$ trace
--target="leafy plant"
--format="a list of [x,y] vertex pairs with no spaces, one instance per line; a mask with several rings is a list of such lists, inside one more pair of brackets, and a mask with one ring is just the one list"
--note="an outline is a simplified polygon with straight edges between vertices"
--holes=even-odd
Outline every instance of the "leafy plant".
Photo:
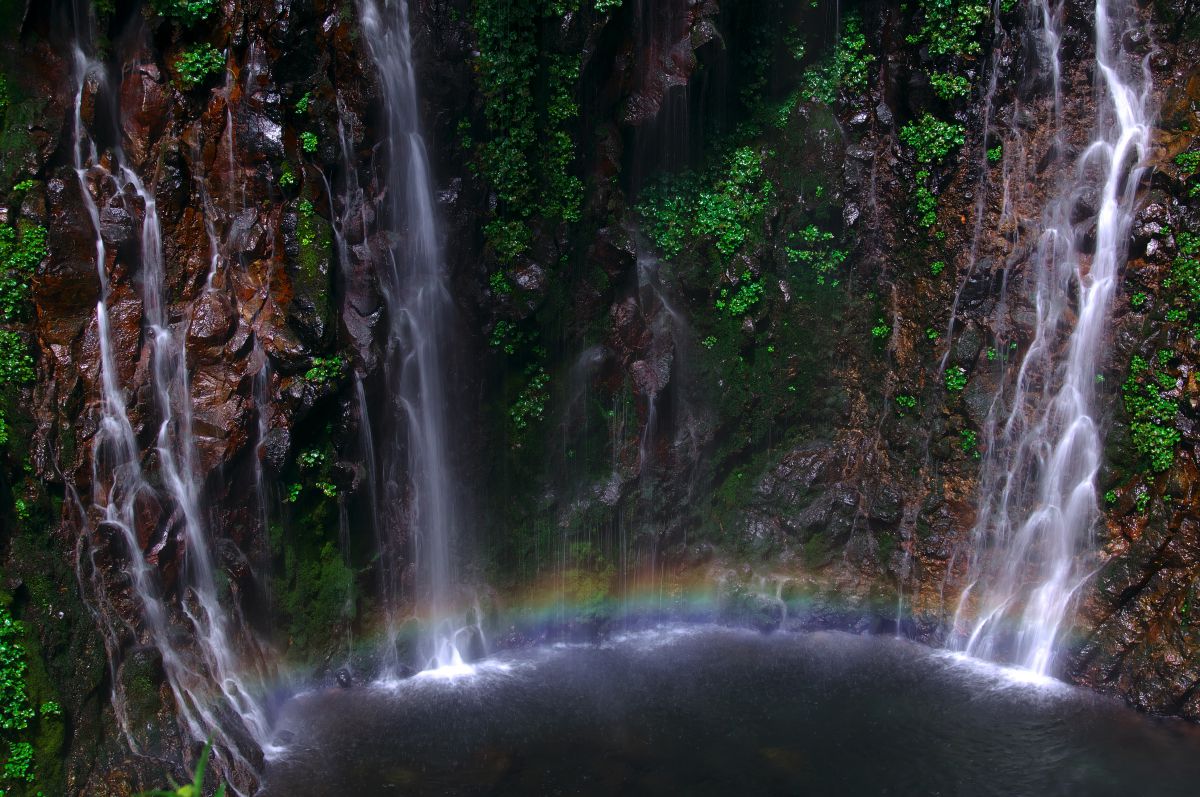
[[325,383],[334,381],[340,378],[344,363],[341,356],[336,355],[328,358],[314,357],[310,368],[305,375],[306,381],[317,383]]
[[1142,357],[1134,356],[1131,361],[1129,376],[1122,387],[1123,402],[1130,421],[1130,433],[1135,449],[1147,459],[1151,472],[1162,472],[1168,470],[1174,462],[1175,446],[1181,441],[1181,434],[1174,425],[1178,409],[1177,400],[1164,394],[1175,387],[1175,379],[1168,374],[1156,371],[1154,367]]
[[900,139],[914,149],[916,160],[922,163],[941,162],[954,150],[965,143],[965,128],[959,124],[941,121],[926,111],[918,119],[903,126],[899,133]]
[[1190,151],[1178,154],[1174,159],[1175,164],[1187,175],[1195,174],[1200,168],[1200,151]]
[[895,401],[902,415],[906,411],[910,411],[916,408],[917,402],[916,398],[910,395],[903,394],[896,396]]
[[[191,783],[180,786],[172,782],[174,790],[170,791],[162,790],[154,790],[136,795],[136,797],[203,797],[205,774],[212,750],[212,742],[210,741],[203,750],[196,766]],[[214,797],[224,797],[226,790],[226,784],[221,784],[214,793]]]
[[830,104],[837,98],[838,90],[845,89],[853,93],[862,93],[867,89],[868,67],[876,58],[866,50],[866,39],[857,16],[847,16],[843,32],[832,52],[820,63],[807,69],[802,76],[800,94],[807,101]]
[[917,182],[914,194],[914,203],[917,216],[917,222],[919,226],[927,228],[932,227],[937,221],[938,200],[926,184],[930,178],[930,172],[926,170],[919,170],[915,176]]
[[930,72],[928,76],[933,90],[939,97],[947,101],[965,97],[970,93],[970,83],[965,77],[942,72]]
[[940,275],[946,266],[945,262],[939,260],[930,264],[930,273],[935,277]]
[[797,232],[796,237],[804,248],[787,248],[786,253],[790,262],[800,262],[808,266],[816,276],[817,284],[825,284],[828,277],[835,272],[845,261],[848,255],[846,250],[833,247],[831,243],[835,237],[832,233],[822,230],[814,224],[810,224]]
[[283,188],[293,187],[298,180],[292,170],[290,163],[285,161],[281,167],[278,182],[279,186]]
[[541,365],[530,365],[526,371],[527,382],[510,408],[509,417],[515,429],[519,431],[527,429],[533,422],[542,420],[549,400],[549,375]]
[[318,147],[318,138],[316,134],[307,131],[300,134],[300,140],[303,151],[310,154],[315,153]]
[[25,312],[29,291],[29,281],[37,266],[47,255],[46,237],[48,232],[42,226],[21,222],[16,226],[0,226],[0,318],[6,321],[18,320]]
[[185,50],[175,62],[175,68],[181,87],[185,89],[193,88],[200,85],[213,75],[225,71],[225,57],[212,44],[202,43],[191,46]]
[[967,381],[967,372],[962,366],[956,366],[947,369],[944,375],[944,383],[947,390],[951,392],[960,392],[965,388]]
[[161,16],[177,21],[188,26],[207,19],[217,7],[217,0],[151,0],[151,8]]
[[912,44],[924,45],[932,56],[976,55],[983,50],[979,39],[981,26],[990,18],[990,4],[982,0],[915,0],[921,12],[921,21],[917,32],[908,36],[907,41]]
[[994,164],[1000,162],[1003,156],[1003,144],[998,144],[987,150],[986,154],[988,162]]
[[718,310],[725,310],[732,317],[737,317],[743,315],[762,298],[765,292],[765,288],[761,280],[754,280],[753,275],[748,271],[741,276],[741,281],[736,290],[731,296],[728,288],[722,288],[715,304]]

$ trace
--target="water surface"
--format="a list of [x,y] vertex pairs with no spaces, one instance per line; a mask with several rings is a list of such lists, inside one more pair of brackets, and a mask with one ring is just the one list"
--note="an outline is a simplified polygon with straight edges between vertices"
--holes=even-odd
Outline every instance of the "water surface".
[[306,693],[285,705],[278,727],[288,750],[269,764],[265,794],[271,797],[409,795],[1067,795],[1194,795],[1200,792],[1200,730],[1188,724],[1143,716],[1092,692],[959,658],[902,640],[829,632],[765,635],[734,629],[695,627],[643,631],[596,646],[566,645],[508,652],[480,664],[473,675],[442,678],[427,674],[400,683]]

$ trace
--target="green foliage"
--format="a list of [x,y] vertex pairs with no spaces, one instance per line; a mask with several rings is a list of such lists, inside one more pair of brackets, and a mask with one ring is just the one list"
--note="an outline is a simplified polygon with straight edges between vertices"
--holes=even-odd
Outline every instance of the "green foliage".
[[899,409],[900,414],[902,415],[907,411],[911,411],[915,409],[917,404],[916,398],[907,394],[903,394],[896,396],[895,401]]
[[32,382],[35,377],[33,360],[24,342],[17,333],[6,330],[0,330],[0,386],[15,384],[22,384]]
[[871,330],[872,337],[878,341],[882,341],[891,335],[891,325],[883,318],[879,318]]
[[1116,504],[1118,500],[1118,496],[1115,490],[1110,489],[1104,493],[1104,500],[1107,505],[1111,506]]
[[1175,378],[1138,356],[1134,356],[1131,361],[1129,375],[1122,387],[1122,395],[1125,408],[1130,420],[1130,435],[1135,448],[1147,461],[1151,472],[1162,472],[1168,470],[1174,462],[1175,446],[1181,441],[1181,434],[1174,426],[1178,409],[1178,401],[1165,394],[1175,388]]
[[281,188],[289,188],[295,186],[297,182],[297,178],[293,172],[290,163],[285,161],[281,166],[278,183]]
[[648,221],[648,231],[663,255],[668,258],[677,255],[688,241],[700,238],[711,239],[721,255],[733,256],[762,224],[762,214],[775,191],[772,183],[764,178],[763,166],[767,155],[747,146],[736,148],[720,167],[701,178],[690,175],[667,180],[646,191],[639,210]]
[[917,32],[906,37],[909,43],[926,46],[932,56],[954,56],[975,55],[981,53],[980,29],[990,17],[990,4],[982,0],[915,0],[921,12],[921,20]]
[[959,435],[959,444],[961,449],[964,453],[978,455],[977,448],[978,444],[977,435],[973,430],[967,429],[961,429]]
[[1142,491],[1135,497],[1135,508],[1138,513],[1144,514],[1151,500],[1151,494],[1147,491]]
[[328,358],[314,357],[310,368],[304,376],[307,381],[320,384],[336,381],[340,378],[344,363],[342,357],[337,355]]
[[306,92],[294,105],[296,112],[303,115],[307,113],[311,102],[311,92]]
[[15,781],[34,782],[35,778],[34,765],[34,750],[32,744],[28,742],[10,742],[8,746],[8,757],[4,765],[3,775],[5,779]]
[[965,387],[968,380],[966,370],[960,366],[957,366],[946,369],[944,376],[944,382],[946,390],[950,392],[961,392]]
[[800,94],[806,101],[830,104],[836,100],[839,91],[843,89],[855,95],[866,91],[869,65],[876,59],[866,50],[866,38],[861,29],[861,24],[856,16],[847,16],[843,32],[832,52],[818,64],[806,69],[801,80]]
[[310,154],[315,153],[318,147],[318,138],[316,134],[311,132],[305,131],[300,134],[301,146],[304,152]]
[[935,71],[928,74],[931,85],[936,95],[947,101],[966,97],[970,92],[970,83],[964,76]]
[[225,57],[212,44],[202,43],[191,46],[184,51],[175,62],[175,68],[181,88],[190,89],[198,86],[205,82],[210,76],[223,72],[225,68]]
[[151,0],[151,6],[154,11],[163,17],[177,21],[185,25],[191,25],[208,18],[217,7],[217,0]]
[[[205,747],[197,763],[193,776],[192,783],[179,786],[173,783],[174,791],[155,790],[135,795],[135,797],[201,797],[205,793],[204,788],[205,774],[212,750],[211,740]],[[224,797],[226,790],[226,784],[221,784],[214,793],[214,797]]]
[[935,329],[931,327],[925,329],[925,334],[926,338],[930,341],[936,340],[940,337],[940,333]]
[[[539,20],[560,17],[579,8],[577,0],[477,0],[471,8],[478,53],[474,72],[484,103],[486,137],[475,149],[475,167],[495,191],[498,201],[493,221],[484,231],[500,262],[508,263],[527,249],[532,235],[514,230],[536,216],[559,222],[578,221],[583,195],[583,182],[570,172],[577,152],[568,127],[580,116],[575,94],[581,60],[580,54],[553,54],[539,42]],[[609,0],[601,0],[603,13],[616,5]]]
[[37,266],[47,255],[46,228],[22,221],[15,227],[8,225],[0,227],[0,317],[5,321],[16,321],[25,315],[31,278]]
[[714,190],[701,192],[697,202],[694,231],[696,235],[714,237],[717,250],[728,256],[733,255],[749,237],[751,224],[759,219],[773,191],[770,181],[763,181],[761,190],[756,193],[749,189],[761,179],[763,157],[751,147],[742,147],[734,151],[730,159],[728,175],[716,185]]
[[1143,292],[1138,292],[1131,296],[1130,301],[1131,307],[1138,308],[1144,305],[1148,298],[1147,294]]
[[932,227],[937,221],[938,200],[927,185],[931,174],[926,170],[919,170],[915,176],[917,182],[914,191],[914,205],[917,216],[917,222],[919,226],[926,228]]
[[508,295],[512,293],[514,289],[504,272],[500,271],[495,271],[489,277],[489,285],[494,293],[498,295]]
[[794,234],[804,248],[787,248],[786,253],[789,261],[803,263],[814,273],[818,284],[825,284],[827,277],[835,272],[844,262],[848,255],[846,250],[833,247],[831,243],[835,237],[832,233],[822,230],[814,224],[809,224]]
[[940,275],[946,266],[945,262],[939,260],[931,263],[929,267],[931,275],[936,277]]
[[715,303],[716,309],[725,311],[731,317],[738,317],[744,315],[755,304],[760,301],[765,293],[765,288],[762,280],[755,280],[751,272],[747,271],[741,277],[740,283],[731,295],[728,288],[721,288],[718,298]]
[[34,717],[34,712],[29,703],[26,686],[27,665],[24,646],[21,641],[23,630],[21,623],[13,619],[7,608],[0,606],[0,729],[7,731],[24,730]]
[[532,238],[531,231],[523,221],[500,218],[496,218],[486,224],[484,230],[486,240],[496,253],[499,260],[503,263],[510,263],[528,249]]
[[522,337],[515,324],[502,318],[495,325],[489,338],[489,346],[498,349],[509,355],[515,354],[518,345]]
[[623,0],[594,0],[594,7],[597,13],[603,14],[621,7]]
[[514,428],[519,431],[526,430],[533,422],[542,420],[549,400],[549,376],[542,365],[531,365],[526,370],[527,383],[509,409],[509,416]]
[[1175,163],[1185,175],[1190,175],[1196,173],[1200,168],[1200,151],[1191,151],[1178,154],[1174,159]]
[[986,154],[988,162],[993,164],[998,163],[1002,160],[1003,154],[1003,144],[998,144],[987,150]]
[[903,126],[899,133],[900,139],[915,150],[916,161],[923,163],[941,162],[953,151],[965,143],[965,128],[959,124],[941,121],[926,111],[920,118]]

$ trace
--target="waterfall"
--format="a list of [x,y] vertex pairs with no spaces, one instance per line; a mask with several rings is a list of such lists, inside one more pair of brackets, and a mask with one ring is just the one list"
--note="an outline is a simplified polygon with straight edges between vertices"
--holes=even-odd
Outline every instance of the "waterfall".
[[[107,170],[83,119],[83,106],[89,80],[98,82],[97,98],[112,100],[103,64],[88,57],[83,47],[88,38],[88,10],[77,11],[74,62],[73,164],[95,236],[95,257],[101,295],[96,309],[100,356],[100,420],[93,447],[93,534],[102,540],[102,529],[117,529],[127,551],[126,572],[142,626],[133,628],[121,617],[103,579],[102,569],[92,551],[92,586],[113,675],[113,705],[124,736],[134,752],[144,752],[127,717],[121,673],[127,636],[158,651],[182,732],[190,742],[215,741],[217,757],[232,788],[241,795],[253,791],[259,751],[265,748],[270,724],[257,698],[257,673],[248,678],[235,646],[239,622],[222,606],[218,596],[217,571],[203,517],[196,448],[192,428],[192,404],[184,345],[186,320],[173,329],[168,317],[161,226],[153,189],[147,187],[118,144],[113,146],[114,170]],[[150,386],[159,422],[154,443],[161,489],[153,486],[143,471],[137,438],[128,416],[110,318],[111,285],[107,249],[101,233],[99,200],[107,188],[126,208],[140,206],[142,214],[138,270],[145,345],[150,347]],[[157,575],[157,558],[179,529],[184,563],[178,606],[163,590]],[[167,509],[146,545],[139,537],[139,523],[147,507],[156,503]],[[245,635],[251,665],[260,662],[253,638]],[[191,639],[177,632],[181,620],[192,629]]]
[[[1090,575],[1091,534],[1099,516],[1095,479],[1101,463],[1102,443],[1096,418],[1095,383],[1109,310],[1125,254],[1151,128],[1149,65],[1124,51],[1121,41],[1137,22],[1135,7],[1120,0],[1095,0],[1095,22],[1097,123],[1090,143],[1082,150],[1072,173],[1045,210],[1041,235],[1030,265],[1034,270],[1036,323],[1033,340],[1021,362],[1004,423],[989,424],[980,513],[972,535],[971,579],[956,611],[954,642],[970,655],[1008,660],[1042,675],[1053,673],[1057,647],[1069,623],[1079,589]],[[1036,10],[1043,20],[1042,41],[1053,79],[1055,123],[1062,119],[1059,50],[1061,11],[1048,0],[1039,0]],[[1079,207],[1095,194],[1094,254],[1087,227],[1071,223]],[[1062,152],[1064,142],[1060,132],[1055,145]]]
[[[446,380],[449,332],[454,311],[441,252],[428,159],[420,125],[408,11],[406,0],[362,0],[361,8],[362,31],[382,82],[388,137],[386,143],[389,214],[383,219],[398,242],[392,244],[380,269],[381,288],[388,311],[387,344],[383,368],[387,396],[393,401],[382,451],[381,501],[392,517],[385,519],[383,561],[384,570],[400,568],[404,525],[408,526],[415,569],[417,603],[428,622],[421,652],[426,668],[462,667],[463,661],[451,621],[455,569],[452,546],[461,522],[458,495],[451,467]],[[398,627],[390,618],[385,662],[394,658]],[[397,507],[407,504],[408,518],[396,517]],[[384,583],[399,584],[399,574],[384,577]],[[396,605],[384,606],[392,619]]]

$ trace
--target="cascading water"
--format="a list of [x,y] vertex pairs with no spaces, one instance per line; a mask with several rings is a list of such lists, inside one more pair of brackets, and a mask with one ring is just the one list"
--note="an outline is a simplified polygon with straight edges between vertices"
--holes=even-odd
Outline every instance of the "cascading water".
[[[387,183],[391,200],[386,222],[401,241],[392,246],[381,270],[381,287],[388,310],[389,325],[384,370],[387,394],[394,402],[382,457],[381,501],[392,517],[384,519],[383,569],[399,569],[403,522],[395,513],[406,503],[416,577],[416,598],[428,625],[421,654],[427,669],[458,668],[464,665],[452,619],[453,590],[456,582],[452,546],[460,524],[459,499],[452,475],[445,374],[448,362],[447,340],[454,308],[445,273],[437,227],[429,164],[420,124],[406,0],[362,0],[361,11],[362,30],[382,81],[387,124]],[[385,657],[393,666],[398,628],[391,618]],[[384,576],[384,584],[401,582],[398,573]],[[396,605],[384,607],[394,617]]]
[[[101,419],[93,448],[93,503],[97,528],[118,529],[128,552],[127,570],[143,627],[126,629],[158,651],[182,730],[194,743],[214,739],[217,757],[233,789],[240,794],[252,792],[256,780],[254,758],[268,738],[268,721],[235,650],[233,622],[218,598],[215,570],[202,517],[191,415],[190,387],[184,350],[185,324],[172,331],[166,311],[162,236],[155,198],[118,146],[114,146],[115,172],[106,171],[82,116],[83,101],[89,80],[96,81],[98,97],[107,97],[103,65],[89,58],[81,45],[87,38],[87,10],[76,13],[75,80],[73,156],[81,194],[96,236],[96,264],[101,290],[96,313],[100,345]],[[143,474],[137,439],[127,413],[110,322],[109,304],[111,289],[106,245],[101,234],[99,197],[107,187],[127,206],[138,203],[142,211],[139,271],[145,339],[151,350],[151,385],[159,418],[155,445],[160,476],[167,495],[161,497]],[[181,529],[185,560],[180,605],[174,607],[160,586],[153,561],[177,527]],[[123,662],[123,644],[112,617],[105,617],[106,644],[114,677],[113,706],[132,750],[141,751],[136,734],[125,722],[124,692],[119,675]],[[138,531],[139,503],[150,499],[168,508],[162,529],[152,537],[153,549],[145,553]],[[93,590],[102,615],[113,608],[93,553]],[[177,611],[194,630],[193,644],[185,646],[173,628]],[[252,664],[258,664],[257,651],[251,651]]]
[[[1109,309],[1126,250],[1144,158],[1150,144],[1149,67],[1122,50],[1124,35],[1138,23],[1134,6],[1116,0],[1096,0],[1095,31],[1098,120],[1092,142],[1081,152],[1073,173],[1044,214],[1043,231],[1031,264],[1036,270],[1036,332],[1019,370],[1006,421],[988,435],[981,507],[974,533],[970,583],[963,593],[955,620],[955,640],[968,654],[1011,661],[1042,675],[1053,673],[1056,649],[1069,619],[1079,587],[1091,575],[1087,557],[1092,529],[1099,516],[1095,480],[1103,456],[1094,398],[1097,371]],[[1055,122],[1060,120],[1061,93],[1057,22],[1062,16],[1049,0],[1040,0],[1037,9],[1045,23],[1042,33],[1054,80]],[[1094,254],[1084,242],[1088,232],[1071,223],[1078,204],[1095,194]]]

